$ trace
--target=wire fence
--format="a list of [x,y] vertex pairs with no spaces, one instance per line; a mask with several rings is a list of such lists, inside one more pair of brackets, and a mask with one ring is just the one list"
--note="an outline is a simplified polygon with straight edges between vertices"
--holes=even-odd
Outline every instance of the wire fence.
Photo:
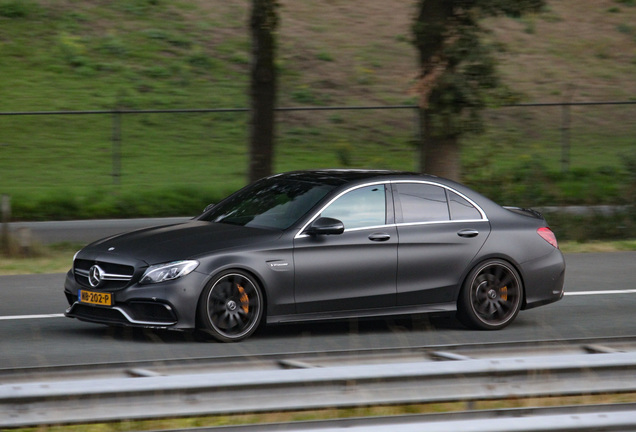
[[[70,186],[89,185],[94,187],[119,186],[123,180],[131,187],[162,184],[196,184],[224,179],[239,185],[247,177],[248,108],[204,108],[200,109],[158,109],[142,110],[120,109],[74,111],[30,111],[0,112],[0,170],[5,187],[44,188],[54,183]],[[497,169],[498,164],[488,168],[494,159],[511,162],[522,159],[541,158],[565,172],[577,167],[595,166],[611,169],[621,163],[622,156],[636,148],[636,124],[633,120],[636,101],[608,101],[604,102],[534,103],[509,105],[485,111],[486,134],[463,138],[465,152],[462,163],[469,168]],[[418,170],[419,115],[417,105],[286,107],[277,109],[277,131],[276,170],[330,166],[388,168]]]

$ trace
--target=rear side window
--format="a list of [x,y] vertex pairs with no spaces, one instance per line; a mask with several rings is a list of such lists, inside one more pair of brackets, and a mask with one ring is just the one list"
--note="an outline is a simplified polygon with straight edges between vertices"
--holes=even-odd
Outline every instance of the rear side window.
[[397,183],[396,189],[402,211],[403,221],[405,223],[431,222],[446,221],[450,220],[449,209],[444,188],[435,185],[415,183]]
[[482,216],[478,209],[474,207],[471,203],[462,197],[452,191],[448,191],[448,194],[450,202],[450,211],[452,220],[477,220],[482,219]]

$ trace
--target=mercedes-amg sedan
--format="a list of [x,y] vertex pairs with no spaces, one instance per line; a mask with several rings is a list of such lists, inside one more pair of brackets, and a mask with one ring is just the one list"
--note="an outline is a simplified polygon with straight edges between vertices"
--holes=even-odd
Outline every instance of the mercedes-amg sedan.
[[541,214],[527,209],[503,207],[460,184],[433,176],[391,171],[344,170],[295,171],[268,177],[243,188],[186,223],[150,228],[113,236],[88,245],[75,255],[72,268],[67,274],[64,291],[70,305],[65,316],[102,324],[174,329],[202,329],[222,341],[237,341],[248,337],[262,324],[400,315],[456,310],[458,319],[468,327],[479,329],[500,329],[510,324],[520,311],[556,301],[563,296],[565,265],[555,237]]

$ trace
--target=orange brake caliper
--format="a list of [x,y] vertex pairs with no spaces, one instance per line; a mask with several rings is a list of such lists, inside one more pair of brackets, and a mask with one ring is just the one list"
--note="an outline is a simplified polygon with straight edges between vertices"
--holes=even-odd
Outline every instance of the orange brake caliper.
[[237,288],[238,288],[240,294],[240,298],[241,306],[243,310],[246,314],[249,313],[249,298],[244,289],[241,285],[237,284]]
[[505,286],[500,289],[500,297],[503,301],[507,301],[507,296],[508,298],[507,291],[507,286]]

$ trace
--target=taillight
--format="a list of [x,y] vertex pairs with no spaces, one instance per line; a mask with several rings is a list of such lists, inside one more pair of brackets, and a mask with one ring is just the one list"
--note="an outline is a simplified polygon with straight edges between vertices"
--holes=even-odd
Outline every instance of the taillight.
[[551,229],[547,227],[544,227],[537,229],[537,233],[546,241],[553,246],[553,247],[558,248],[558,243],[555,235],[551,230]]

